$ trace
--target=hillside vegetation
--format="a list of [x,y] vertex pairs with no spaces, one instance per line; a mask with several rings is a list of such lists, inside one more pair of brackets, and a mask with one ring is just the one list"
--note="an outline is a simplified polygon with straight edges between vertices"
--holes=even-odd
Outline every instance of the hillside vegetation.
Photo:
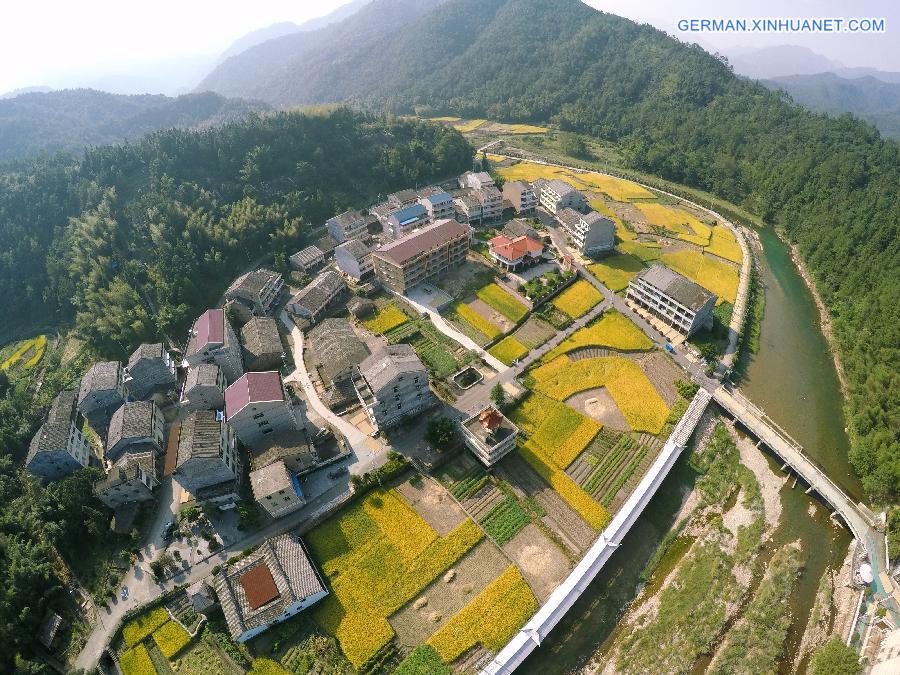
[[174,98],[161,95],[122,95],[87,89],[75,89],[40,93],[28,93],[0,101],[0,162],[39,153],[78,152],[88,146],[137,140],[145,134],[168,128],[205,128],[240,119],[252,110],[265,110],[270,107],[263,103],[228,98],[209,92],[185,95]]
[[1,672],[35,672],[25,660],[33,651],[33,641],[47,608],[65,606],[64,564],[78,564],[86,551],[103,554],[111,514],[92,495],[91,486],[101,473],[94,469],[84,469],[61,481],[43,487],[20,468],[31,437],[54,396],[62,389],[75,387],[87,364],[100,357],[123,358],[141,341],[170,336],[177,344],[185,342],[189,323],[220,296],[231,280],[262,255],[295,251],[324,219],[350,206],[365,206],[380,194],[460,172],[470,164],[471,149],[458,132],[433,125],[335,110],[256,117],[205,132],[170,131],[157,133],[133,145],[103,147],[87,152],[81,161],[61,156],[34,160],[0,172],[0,242],[0,281],[6,330],[12,332],[39,319],[73,327],[86,341],[73,360],[63,361],[61,348],[49,349],[41,362],[41,385],[36,394],[30,377],[7,377],[8,370],[0,371],[0,637],[6,647],[0,655]]
[[[900,179],[900,145],[882,138],[874,128],[847,115],[833,119],[804,110],[761,85],[736,77],[726,63],[697,47],[681,43],[653,28],[599,12],[575,0],[449,0],[381,40],[364,39],[366,14],[396,5],[390,0],[376,0],[356,16],[325,31],[340,31],[345,57],[333,63],[324,58],[292,62],[250,90],[228,89],[228,93],[254,96],[278,105],[344,99],[426,117],[447,116],[508,122],[550,123],[617,143],[628,167],[711,192],[765,219],[798,246],[832,315],[834,331],[849,383],[847,414],[853,447],[851,458],[871,498],[880,501],[895,500],[900,492],[900,423],[898,419],[900,307],[896,301],[900,284],[900,212],[897,208]],[[221,69],[217,76],[227,81],[228,73]]]

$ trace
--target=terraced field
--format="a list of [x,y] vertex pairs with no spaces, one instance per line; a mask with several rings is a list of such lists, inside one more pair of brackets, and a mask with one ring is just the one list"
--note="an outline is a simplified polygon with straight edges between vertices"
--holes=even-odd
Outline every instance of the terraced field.
[[551,301],[555,307],[573,319],[577,319],[587,313],[592,308],[603,300],[602,294],[589,282],[584,279],[580,279],[564,290]]
[[616,292],[624,290],[630,281],[644,266],[641,260],[631,255],[623,254],[617,254],[609,257],[600,262],[588,266],[588,270],[603,284],[611,290]]

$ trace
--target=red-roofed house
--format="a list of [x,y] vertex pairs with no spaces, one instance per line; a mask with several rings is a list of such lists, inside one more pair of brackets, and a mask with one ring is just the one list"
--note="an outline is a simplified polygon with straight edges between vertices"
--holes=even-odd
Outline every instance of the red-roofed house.
[[233,382],[243,374],[243,367],[240,343],[223,309],[210,309],[200,316],[195,322],[191,330],[187,347],[185,351],[184,361],[187,366],[195,367],[201,364],[217,364],[228,382]]
[[499,235],[489,240],[490,256],[506,270],[515,270],[540,260],[544,247],[542,243],[527,236],[520,236],[511,239],[503,235]]
[[225,418],[237,437],[246,445],[252,448],[260,445],[271,433],[285,431],[297,431],[298,424],[290,397],[285,389],[279,372],[247,372],[225,390]]

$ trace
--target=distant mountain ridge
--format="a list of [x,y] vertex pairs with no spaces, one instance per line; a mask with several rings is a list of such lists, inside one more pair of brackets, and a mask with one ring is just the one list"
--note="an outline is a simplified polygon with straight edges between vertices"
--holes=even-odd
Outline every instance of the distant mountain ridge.
[[158,95],[121,95],[86,89],[72,89],[41,93],[24,93],[12,98],[0,100],[0,162],[43,152],[80,151],[83,147],[138,139],[145,134],[166,128],[202,128],[242,118],[252,111],[268,110],[270,106],[261,102],[226,98],[211,92],[184,95],[174,98]]
[[767,87],[787,92],[794,101],[814,111],[837,115],[850,112],[872,123],[885,134],[900,139],[900,85],[882,81],[871,76],[849,79],[830,73],[785,76],[760,81]]
[[869,76],[882,82],[900,84],[900,72],[885,71],[869,67],[847,67],[808,48],[794,45],[779,45],[759,48],[737,48],[725,50],[725,55],[732,66],[736,74],[754,79],[764,80],[799,75],[818,75],[824,73],[832,73],[842,78],[853,79]]

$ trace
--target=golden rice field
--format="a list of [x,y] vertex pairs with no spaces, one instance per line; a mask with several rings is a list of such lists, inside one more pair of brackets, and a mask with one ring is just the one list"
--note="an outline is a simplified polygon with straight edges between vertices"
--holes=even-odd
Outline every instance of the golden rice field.
[[644,215],[650,224],[669,230],[677,234],[678,239],[704,247],[710,243],[711,228],[689,213],[679,208],[657,203],[641,203],[635,205]]
[[623,290],[627,287],[629,282],[644,266],[639,259],[627,254],[618,254],[609,257],[600,262],[589,265],[588,270],[603,284],[611,290],[615,292]]
[[492,340],[500,336],[503,331],[497,326],[485,318],[470,306],[460,302],[453,305],[452,310],[459,318],[467,323],[479,333],[485,336],[488,340]]
[[524,357],[528,352],[528,348],[513,336],[508,336],[489,349],[488,352],[507,366],[511,365],[514,360]]
[[552,304],[558,309],[573,319],[579,318],[603,300],[603,295],[589,282],[584,279],[580,279],[564,290],[552,300]]
[[662,254],[661,261],[670,268],[680,273],[718,296],[717,305],[724,301],[734,304],[739,283],[739,271],[732,266],[714,257],[706,256],[695,250],[684,250],[676,252]]
[[521,430],[529,435],[532,443],[538,446],[550,462],[559,469],[566,469],[592,440],[603,426],[566,405],[533,391],[515,407],[510,418]]
[[625,316],[615,310],[606,312],[597,322],[578,330],[554,349],[547,353],[543,358],[548,363],[558,356],[580,348],[597,346],[629,351],[648,350],[654,346],[651,339]]
[[315,560],[330,579],[332,593],[310,610],[313,618],[327,633],[335,636],[348,659],[359,668],[395,636],[387,619],[472,548],[484,535],[474,522],[468,519],[443,538],[392,490],[376,490],[348,509],[318,526],[307,535],[307,542]]
[[516,632],[537,610],[537,602],[527,583],[515,565],[510,565],[504,572],[487,586],[470,602],[427,640],[445,663],[449,664],[478,643],[495,653],[500,651]]
[[154,641],[157,645],[164,656],[170,659],[176,654],[184,649],[191,642],[191,636],[177,621],[170,620],[155,631],[152,635]]
[[563,354],[550,362],[537,368],[531,373],[536,382],[535,390],[561,402],[578,392],[601,387],[606,388],[624,417],[633,430],[656,434],[661,431],[669,412],[667,405],[639,366],[629,359],[618,357],[608,357],[585,359],[574,362]]
[[502,133],[521,134],[542,134],[547,133],[549,129],[541,126],[525,124],[517,124],[493,123],[492,127],[492,131],[497,131]]
[[382,334],[407,322],[408,318],[406,314],[395,305],[391,303],[380,308],[374,317],[361,322],[362,326],[371,332],[377,335]]
[[475,119],[466,121],[460,124],[454,124],[454,129],[463,133],[471,132],[478,128],[487,123],[487,120],[483,119]]
[[593,172],[573,172],[560,167],[542,165],[526,161],[521,161],[510,167],[505,167],[498,170],[506,180],[525,180],[531,182],[540,178],[549,180],[558,178],[566,181],[578,189],[585,191],[603,192],[616,201],[628,201],[636,199],[653,199],[655,195],[639,185],[626,180]]
[[712,232],[709,244],[704,251],[733,262],[740,264],[743,258],[743,254],[735,236],[729,228],[721,225],[717,225],[712,228]]
[[428,118],[429,120],[437,122],[458,122],[462,118],[450,116],[443,116],[441,117],[436,117]]
[[659,259],[661,251],[661,245],[655,241],[638,242],[640,241],[624,241],[619,244],[618,248],[623,253],[631,255],[639,259],[644,262],[654,261]]
[[493,154],[489,153],[485,153],[485,155],[489,161],[495,163],[499,163],[504,161],[508,158],[506,156]]
[[122,632],[122,637],[126,646],[133,646],[141,642],[152,633],[170,620],[171,617],[165,607],[157,607],[151,611],[140,615],[129,621],[124,625]]
[[142,643],[135,647],[124,652],[119,659],[119,666],[124,675],[156,675],[157,672],[146,648]]
[[540,476],[559,494],[562,499],[596,531],[601,531],[609,524],[611,517],[608,511],[583,490],[563,471],[554,466],[541,448],[530,440],[519,446],[519,453]]
[[476,296],[498,312],[513,322],[517,322],[524,318],[529,312],[528,307],[523,304],[508,292],[495,283],[491,283],[477,290]]

